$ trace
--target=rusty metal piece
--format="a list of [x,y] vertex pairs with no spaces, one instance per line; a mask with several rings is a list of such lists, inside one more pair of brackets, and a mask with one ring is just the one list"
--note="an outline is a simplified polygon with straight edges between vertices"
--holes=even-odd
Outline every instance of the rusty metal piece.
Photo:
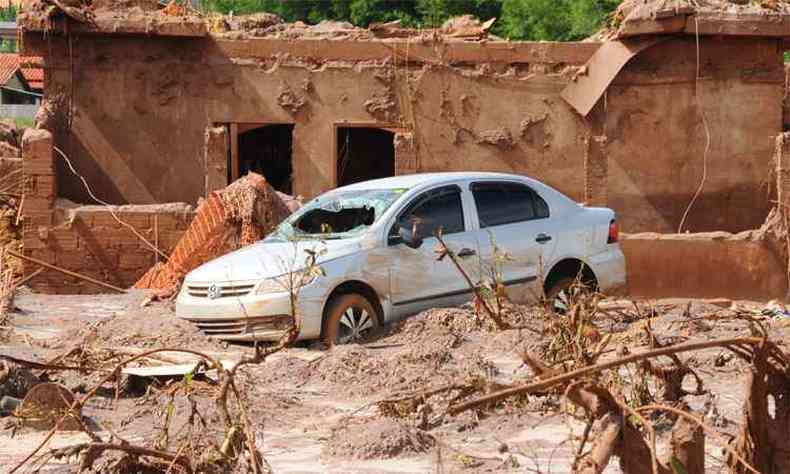
[[642,51],[668,39],[661,37],[652,37],[644,39],[626,39],[619,41],[607,41],[598,49],[581,70],[582,72],[575,77],[561,92],[561,97],[573,107],[581,116],[586,116],[592,109],[627,62]]
[[[22,420],[25,425],[34,427],[38,429],[50,429],[55,426],[59,419],[68,413],[74,401],[74,396],[65,386],[54,383],[42,383],[35,386],[27,393],[15,415]],[[59,431],[73,431],[82,429],[81,422],[77,417],[81,417],[81,412],[65,418],[59,426]]]

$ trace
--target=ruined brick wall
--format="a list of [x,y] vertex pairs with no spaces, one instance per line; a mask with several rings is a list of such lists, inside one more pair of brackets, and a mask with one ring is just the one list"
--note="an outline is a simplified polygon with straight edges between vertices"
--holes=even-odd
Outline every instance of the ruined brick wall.
[[[702,179],[706,135],[710,133],[706,182],[685,226],[690,231],[738,231],[759,226],[770,207],[772,138],[781,130],[784,75],[780,51],[775,39],[701,37],[699,66],[695,38],[676,38],[644,51],[627,65],[588,119],[578,116],[558,94],[599,45],[592,43],[418,43],[359,41],[189,38],[82,36],[68,55],[68,43],[55,35],[46,39],[28,33],[24,43],[29,52],[47,56],[47,99],[74,113],[69,123],[57,125],[55,139],[103,198],[113,203],[194,202],[206,193],[206,129],[216,123],[293,123],[294,190],[308,198],[335,186],[335,127],[348,123],[401,129],[411,134],[409,151],[398,141],[399,171],[488,170],[526,174],[548,183],[575,199],[614,207],[624,231],[674,232]],[[80,202],[88,202],[80,184],[61,167],[59,195]],[[588,155],[591,137],[607,137],[603,155]],[[220,180],[223,171],[210,170]]]
[[[48,131],[29,129],[24,134],[22,164],[25,177],[25,197],[22,206],[22,225],[24,254],[55,265],[123,288],[130,287],[157,259],[156,252],[126,226],[131,226],[149,242],[167,254],[175,245],[191,221],[193,214],[191,206],[180,204],[111,206],[111,213],[106,206],[81,206],[56,198],[55,161],[52,146],[52,136]],[[30,282],[35,290],[52,293],[93,293],[106,290],[86,281],[47,268]],[[29,275],[40,268],[36,263],[25,262],[25,274]]]
[[646,298],[670,298],[675,297],[749,299],[767,301],[773,299],[787,300],[787,262],[773,250],[771,244],[757,231],[748,231],[737,234],[721,232],[689,234],[657,234],[651,233],[623,234],[621,244],[627,263],[629,295]]

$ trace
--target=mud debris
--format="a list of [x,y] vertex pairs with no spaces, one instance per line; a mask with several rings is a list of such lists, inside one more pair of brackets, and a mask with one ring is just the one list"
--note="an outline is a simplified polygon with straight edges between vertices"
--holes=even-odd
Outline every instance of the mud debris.
[[392,419],[369,419],[354,421],[335,428],[322,450],[322,455],[345,459],[357,459],[361,460],[393,458],[427,452],[436,446],[435,438],[424,431],[411,427]]

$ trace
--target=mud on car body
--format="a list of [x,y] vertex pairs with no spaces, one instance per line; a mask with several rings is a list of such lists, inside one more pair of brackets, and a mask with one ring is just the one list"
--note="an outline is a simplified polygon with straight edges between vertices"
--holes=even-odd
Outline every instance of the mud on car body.
[[306,252],[315,252],[323,274],[298,278],[297,310],[302,317],[301,339],[325,338],[330,344],[358,341],[383,323],[432,307],[457,305],[469,300],[472,292],[450,261],[435,259],[436,233],[440,228],[446,245],[459,256],[465,270],[472,276],[480,275],[483,263],[494,258],[496,248],[505,249],[512,258],[502,264],[502,278],[514,302],[524,302],[547,295],[558,302],[576,277],[602,291],[618,290],[625,285],[625,260],[619,245],[614,212],[610,209],[584,207],[546,185],[526,177],[508,174],[467,172],[419,174],[368,181],[339,188],[315,198],[283,222],[276,231],[262,241],[204,264],[187,275],[177,300],[176,315],[196,323],[207,335],[228,340],[277,340],[291,323],[290,290],[294,288],[293,276],[303,271]]

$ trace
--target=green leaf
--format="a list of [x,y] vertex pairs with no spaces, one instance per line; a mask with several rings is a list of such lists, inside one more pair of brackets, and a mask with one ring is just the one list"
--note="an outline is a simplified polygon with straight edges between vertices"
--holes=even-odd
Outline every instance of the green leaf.
[[674,474],[688,474],[688,473],[685,467],[677,458],[673,456],[670,461],[670,464]]

